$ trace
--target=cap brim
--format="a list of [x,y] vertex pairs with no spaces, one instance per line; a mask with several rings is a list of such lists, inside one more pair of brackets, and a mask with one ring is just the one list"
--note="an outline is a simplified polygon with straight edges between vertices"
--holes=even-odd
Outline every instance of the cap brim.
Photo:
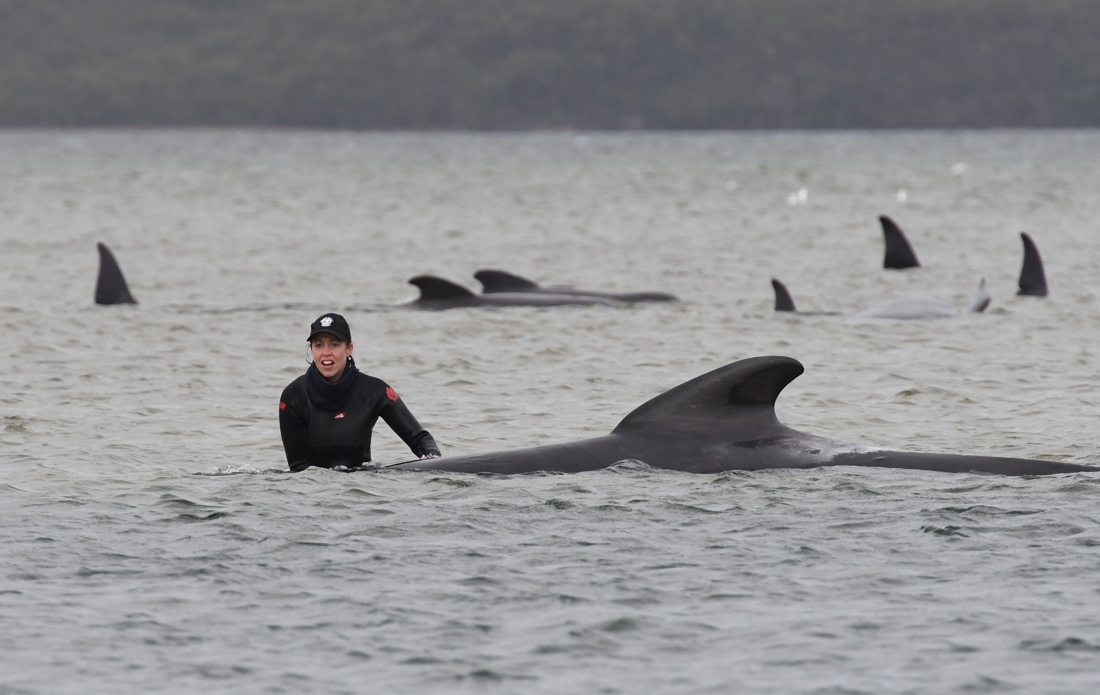
[[345,342],[351,342],[349,336],[345,335],[341,332],[337,330],[333,330],[332,327],[315,331],[307,338],[307,342],[312,342],[315,336],[323,334],[331,335]]

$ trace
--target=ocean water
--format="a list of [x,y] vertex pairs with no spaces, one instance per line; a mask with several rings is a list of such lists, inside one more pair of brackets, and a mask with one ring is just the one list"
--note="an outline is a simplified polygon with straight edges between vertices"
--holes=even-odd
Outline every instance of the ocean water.
[[[287,474],[276,423],[279,393],[304,367],[308,324],[323,311],[341,310],[352,324],[359,366],[394,386],[448,454],[528,446],[606,434],[628,411],[674,385],[739,358],[789,354],[807,367],[776,403],[780,420],[795,428],[843,441],[906,450],[1021,456],[1100,465],[1100,347],[1100,131],[634,134],[375,134],[260,131],[0,131],[0,513],[0,693],[168,692],[785,693],[1094,693],[1100,683],[1100,474],[1026,479],[847,468],[702,476],[655,470],[636,460],[590,474],[495,477],[388,472]],[[417,312],[398,307],[417,295],[407,278],[430,272],[476,287],[471,273],[484,266],[599,290],[669,290],[684,301],[652,306]],[[994,298],[987,313],[934,321],[884,321],[852,315],[887,299],[922,295],[964,307],[982,277]],[[99,240],[113,249],[140,305],[104,308],[92,304]],[[1022,231],[1031,233],[1042,253],[1052,294],[1047,299],[1015,297]],[[884,272],[878,214],[889,214],[904,228],[924,267]],[[769,280],[784,280],[801,309],[845,311],[840,317],[775,315]],[[380,422],[373,447],[381,464],[409,458],[401,442]]]

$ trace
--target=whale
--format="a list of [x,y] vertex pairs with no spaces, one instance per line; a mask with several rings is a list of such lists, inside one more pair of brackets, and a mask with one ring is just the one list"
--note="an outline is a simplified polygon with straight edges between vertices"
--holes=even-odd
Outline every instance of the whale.
[[[891,300],[854,314],[855,317],[903,320],[953,318],[960,316],[964,313],[949,303],[931,298],[917,297],[909,297]],[[834,311],[806,312],[798,311],[790,293],[782,282],[775,278],[771,280],[775,297],[775,312],[790,312],[806,316],[839,316],[843,313]],[[984,279],[982,279],[965,313],[982,313],[990,305],[991,299]]]
[[654,468],[694,473],[780,469],[810,469],[831,466],[872,467],[960,473],[979,473],[1020,476],[1100,472],[1098,467],[1045,460],[868,449],[797,431],[778,422],[774,405],[781,391],[805,370],[797,360],[782,356],[763,356],[736,361],[681,384],[647,402],[628,414],[609,434],[585,440],[520,449],[393,463],[385,469],[487,474],[576,473],[604,469],[622,461],[640,461]]
[[798,310],[790,293],[784,284],[777,279],[772,278],[771,282],[775,298],[774,310],[777,312],[790,312],[805,316],[839,316],[843,313],[836,311],[800,311]]
[[1024,249],[1024,254],[1022,266],[1018,281],[1018,296],[1028,296],[1045,297],[1049,294],[1043,264],[1037,246],[1029,235],[1025,232],[1020,233]]
[[905,269],[921,266],[912,247],[898,225],[889,216],[881,215],[879,219],[884,238],[885,250],[883,268],[888,269]]
[[481,269],[474,273],[474,277],[482,284],[484,295],[506,293],[534,293],[578,296],[597,297],[625,303],[656,302],[667,302],[680,301],[675,295],[661,292],[635,292],[619,293],[577,289],[571,286],[554,286],[544,287],[526,278],[505,271],[490,269]]
[[622,306],[620,302],[598,296],[521,292],[506,292],[478,295],[458,284],[440,277],[429,275],[422,275],[411,278],[408,282],[420,289],[420,296],[412,302],[401,306],[415,309],[436,310],[481,307],[506,307],[523,306],[544,307],[567,306]]
[[132,296],[119,265],[114,256],[104,243],[96,243],[99,255],[99,269],[94,297],[95,304],[102,305],[137,304],[136,300]]

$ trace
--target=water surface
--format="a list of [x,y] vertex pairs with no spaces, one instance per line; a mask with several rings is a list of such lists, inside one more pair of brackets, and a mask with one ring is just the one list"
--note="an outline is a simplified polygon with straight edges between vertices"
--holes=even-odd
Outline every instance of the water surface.
[[[726,692],[797,693],[1094,692],[1100,684],[1098,475],[1034,479],[846,469],[698,476],[652,470],[639,461],[586,475],[502,477],[387,473],[286,475],[276,417],[279,392],[303,369],[307,324],[324,310],[341,310],[352,324],[360,367],[392,383],[447,452],[476,452],[606,434],[628,411],[667,388],[738,358],[790,354],[808,367],[777,402],[779,418],[796,429],[871,446],[1099,463],[1097,337],[1100,326],[1100,132],[423,135],[268,132],[8,132],[0,133],[0,393],[0,549],[0,693],[179,692]],[[466,283],[478,267],[498,267],[540,280],[614,291],[664,290],[684,298],[672,305],[424,313],[388,308],[416,296],[407,278],[428,271]],[[963,307],[983,276],[994,298],[987,314],[930,322],[774,315],[770,278],[783,279],[802,308],[854,312],[899,296],[929,296]],[[114,249],[140,305],[105,308],[92,305],[97,240]],[[907,272],[883,272],[877,214],[890,214],[905,230],[925,267]],[[1022,230],[1033,234],[1047,264],[1049,299],[1015,297]],[[408,458],[403,446],[382,424],[375,434],[375,456],[382,463]]]

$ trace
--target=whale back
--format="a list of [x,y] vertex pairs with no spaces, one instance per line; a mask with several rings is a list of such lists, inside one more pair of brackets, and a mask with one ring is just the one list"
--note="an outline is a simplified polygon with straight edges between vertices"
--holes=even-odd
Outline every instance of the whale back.
[[422,294],[416,303],[427,302],[425,303],[442,302],[458,305],[472,305],[477,303],[477,298],[470,290],[448,280],[430,275],[412,277],[408,282],[418,288]]
[[475,272],[474,276],[483,286],[483,293],[490,293],[530,292],[540,289],[539,284],[520,276],[503,271],[488,269],[483,269]]
[[775,303],[774,310],[778,312],[795,312],[797,311],[792,297],[783,283],[774,277],[771,281],[775,296]]
[[104,305],[133,304],[137,303],[131,295],[121,270],[111,251],[103,243],[97,243],[100,262],[94,300],[96,304]]
[[887,216],[883,215],[879,217],[884,237],[885,246],[884,269],[904,269],[921,266],[911,246],[905,236],[895,222]]
[[1048,291],[1043,264],[1037,246],[1027,233],[1021,232],[1021,237],[1024,248],[1024,255],[1022,267],[1018,282],[1018,295],[1047,297]]
[[682,384],[648,401],[627,415],[614,430],[613,434],[665,432],[698,432],[727,438],[731,436],[749,439],[760,439],[786,429],[779,423],[774,410],[775,402],[781,391],[805,370],[796,359],[779,356],[765,356],[746,359],[719,368]]
[[908,297],[891,300],[855,314],[860,317],[882,319],[911,320],[949,318],[957,317],[960,312],[952,305],[937,299],[922,297]]

